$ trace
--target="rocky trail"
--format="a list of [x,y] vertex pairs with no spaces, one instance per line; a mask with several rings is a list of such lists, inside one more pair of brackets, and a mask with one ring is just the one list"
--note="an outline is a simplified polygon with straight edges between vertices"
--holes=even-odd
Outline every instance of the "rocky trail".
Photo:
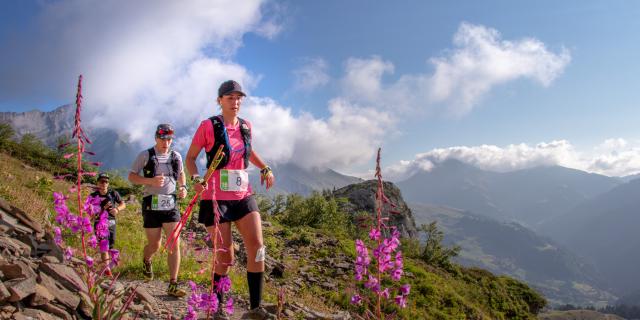
[[[75,258],[63,262],[61,250],[54,244],[52,237],[45,228],[22,211],[0,197],[0,319],[70,319],[89,319],[93,308],[87,297],[87,285],[77,270],[82,270],[83,262]],[[281,302],[281,309],[275,303],[264,303],[263,307],[270,313],[270,319],[352,319],[348,312],[325,309],[321,312],[307,306],[295,299],[304,289],[314,286],[333,291],[340,290],[339,283],[345,281],[352,266],[348,258],[343,254],[320,258],[294,268],[281,262],[284,255],[293,261],[311,260],[313,250],[319,248],[330,250],[338,245],[338,241],[316,234],[312,242],[289,241],[281,254],[280,261],[269,256],[266,261],[265,282],[278,281],[278,286],[288,293],[288,298]],[[150,281],[126,279],[118,279],[112,286],[114,293],[124,293],[115,306],[122,306],[132,291],[136,293],[124,319],[183,319],[187,310],[187,297],[175,298],[166,294],[167,283],[159,280]],[[244,297],[232,294],[234,301],[234,312],[230,319],[247,319],[248,302]],[[235,245],[237,265],[233,267],[242,269],[246,262],[243,246]],[[189,293],[188,285],[181,282],[181,286]],[[242,243],[236,235],[235,243]],[[269,227],[269,223],[265,221],[265,227]],[[285,280],[284,273],[289,273]],[[102,286],[108,285],[108,280]]]

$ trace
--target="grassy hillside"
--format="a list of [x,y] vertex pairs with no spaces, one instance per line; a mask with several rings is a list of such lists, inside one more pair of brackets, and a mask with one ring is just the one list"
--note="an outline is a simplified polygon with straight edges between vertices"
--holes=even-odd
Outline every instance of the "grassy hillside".
[[[266,223],[264,233],[269,255],[284,264],[284,275],[271,277],[266,284],[265,301],[275,303],[278,290],[283,288],[285,302],[301,304],[320,311],[332,313],[339,309],[361,312],[349,303],[350,292],[354,287],[352,264],[355,257],[354,236],[363,234],[347,221],[341,225],[331,225],[349,213],[335,211],[334,199],[316,193],[307,198],[298,199],[295,205],[264,199],[260,202]],[[496,276],[482,269],[468,269],[455,265],[444,268],[431,266],[416,258],[421,249],[416,241],[407,241],[402,244],[405,255],[405,275],[401,282],[411,284],[411,292],[406,309],[399,309],[393,304],[385,305],[387,313],[397,313],[397,318],[406,319],[536,319],[536,314],[545,304],[544,298],[528,286],[509,277]],[[52,191],[64,191],[71,187],[69,183],[53,179],[52,173],[35,169],[22,161],[0,152],[0,196],[43,222],[50,221],[47,211],[52,212]],[[141,278],[142,248],[145,242],[138,203],[132,202],[119,214],[116,248],[121,250],[122,262],[115,272],[121,272],[124,278]],[[204,284],[208,282],[207,272],[200,272],[207,260],[193,254],[199,245],[185,241],[184,247],[185,257],[181,266],[181,280],[191,279]],[[237,294],[246,295],[241,253],[232,273],[233,291]],[[303,211],[329,217],[311,225],[305,225],[303,220],[287,219]],[[166,260],[162,255],[154,258],[154,268],[161,279],[167,277]],[[345,264],[349,267],[340,275],[336,266]],[[195,232],[196,239],[203,235]],[[123,188],[135,194],[135,190]],[[73,203],[69,200],[69,206],[73,209]]]

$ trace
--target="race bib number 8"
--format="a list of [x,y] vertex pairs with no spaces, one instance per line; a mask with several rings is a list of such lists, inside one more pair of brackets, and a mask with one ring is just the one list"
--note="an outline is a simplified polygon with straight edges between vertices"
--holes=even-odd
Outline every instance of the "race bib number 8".
[[249,183],[248,174],[245,170],[230,170],[224,169],[220,171],[220,189],[223,191],[247,191]]
[[151,210],[158,211],[162,211],[173,210],[175,207],[175,199],[173,195],[168,195],[161,194],[157,195],[153,195],[152,197],[151,206]]

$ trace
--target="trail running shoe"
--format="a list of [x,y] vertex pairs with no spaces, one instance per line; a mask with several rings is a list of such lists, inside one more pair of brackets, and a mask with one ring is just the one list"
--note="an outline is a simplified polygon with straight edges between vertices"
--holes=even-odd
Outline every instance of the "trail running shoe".
[[143,273],[146,279],[149,280],[153,280],[154,277],[152,264],[151,261],[147,261],[143,259]]
[[169,296],[178,297],[176,298],[182,297],[186,295],[186,291],[182,289],[179,288],[177,282],[171,282],[168,287],[167,292],[167,293]]
[[251,309],[247,312],[243,318],[244,319],[254,319],[258,320],[269,319],[276,319],[275,315],[271,314],[263,308],[261,307],[256,307],[258,308]]
[[219,305],[218,309],[215,314],[214,317],[215,320],[227,320],[231,319],[222,306],[223,305]]

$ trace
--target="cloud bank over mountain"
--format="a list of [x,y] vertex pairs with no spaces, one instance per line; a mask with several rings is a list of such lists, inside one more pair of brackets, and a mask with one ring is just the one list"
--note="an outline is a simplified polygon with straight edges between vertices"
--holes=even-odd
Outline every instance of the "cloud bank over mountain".
[[449,159],[455,159],[475,166],[485,170],[504,172],[540,166],[546,166],[557,165],[610,176],[624,176],[640,172],[640,141],[630,142],[620,138],[606,140],[588,152],[579,150],[567,140],[557,140],[549,142],[542,142],[535,145],[522,144],[513,144],[502,147],[493,145],[467,146],[459,146],[444,148],[439,148],[418,154],[411,160],[404,160],[391,165],[385,169],[387,178],[394,181],[399,181],[409,177],[419,171],[430,171],[436,164]]

